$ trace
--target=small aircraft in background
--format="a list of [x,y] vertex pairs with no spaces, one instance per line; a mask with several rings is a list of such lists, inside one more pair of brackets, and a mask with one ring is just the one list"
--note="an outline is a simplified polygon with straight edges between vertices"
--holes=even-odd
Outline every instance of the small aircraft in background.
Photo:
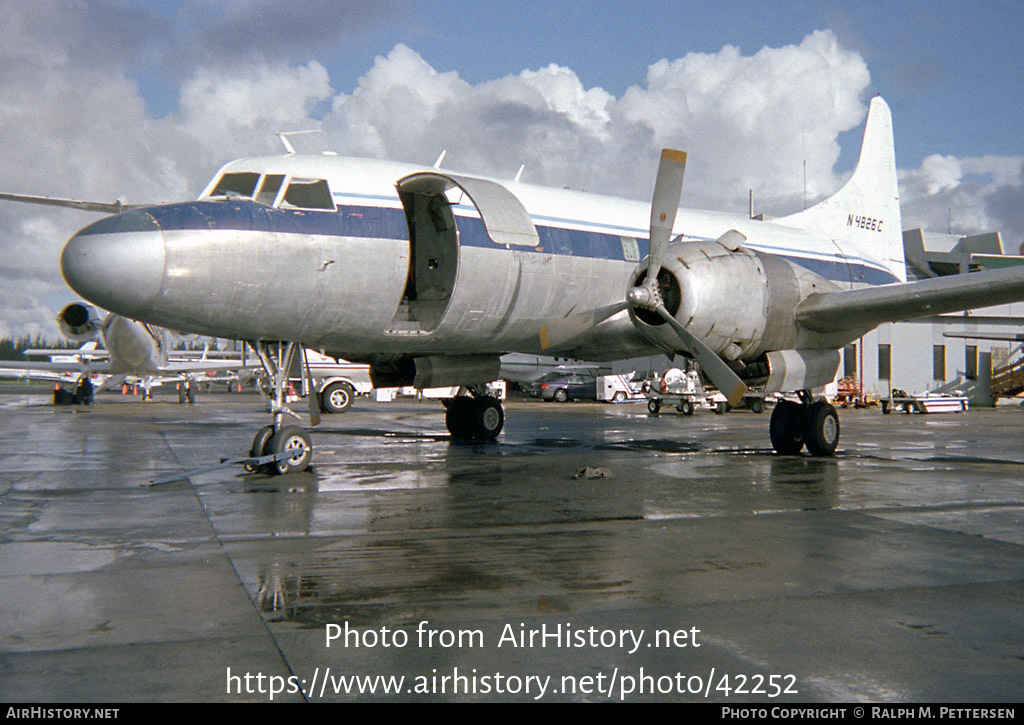
[[103,314],[90,305],[77,302],[65,306],[56,317],[62,332],[69,340],[84,343],[78,349],[29,349],[24,354],[30,357],[49,356],[49,361],[0,361],[0,375],[47,379],[71,386],[74,391],[64,396],[55,393],[55,402],[91,402],[91,393],[124,383],[141,388],[143,399],[151,399],[153,387],[172,382],[179,384],[179,402],[193,402],[198,386],[196,376],[212,373],[232,374],[260,365],[254,358],[246,359],[244,352],[171,350],[171,332],[111,313]]

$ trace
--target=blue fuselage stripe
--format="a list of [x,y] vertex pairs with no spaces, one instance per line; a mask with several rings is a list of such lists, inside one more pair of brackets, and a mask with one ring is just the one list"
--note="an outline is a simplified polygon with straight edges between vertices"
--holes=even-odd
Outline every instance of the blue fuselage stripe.
[[[227,200],[172,204],[123,213],[97,222],[82,230],[80,234],[128,231],[155,223],[163,231],[189,231],[228,230],[346,237],[408,240],[409,234],[404,210],[399,208],[359,205],[339,205],[336,211],[277,209],[243,200]],[[648,239],[638,236],[572,229],[559,226],[536,224],[539,240],[537,247],[514,247],[520,251],[636,263],[648,254]],[[854,259],[820,258],[772,250],[771,253],[788,260],[828,279],[843,284],[852,282],[874,285],[900,281],[889,272]],[[459,243],[464,246],[490,249],[497,248],[487,235],[482,219],[458,215]],[[627,258],[625,240],[635,242],[638,259]],[[131,218],[136,214],[150,217],[144,221],[132,223]]]

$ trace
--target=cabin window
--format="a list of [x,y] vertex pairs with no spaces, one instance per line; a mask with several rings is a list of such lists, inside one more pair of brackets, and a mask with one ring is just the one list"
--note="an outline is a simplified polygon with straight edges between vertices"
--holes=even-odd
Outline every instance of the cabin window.
[[322,179],[315,180],[311,179],[291,179],[281,203],[281,208],[294,208],[328,210],[334,211],[335,207],[332,195],[326,181]]
[[226,173],[221,177],[216,186],[209,196],[214,197],[233,197],[237,196],[249,198],[253,197],[260,174],[247,172],[239,173]]

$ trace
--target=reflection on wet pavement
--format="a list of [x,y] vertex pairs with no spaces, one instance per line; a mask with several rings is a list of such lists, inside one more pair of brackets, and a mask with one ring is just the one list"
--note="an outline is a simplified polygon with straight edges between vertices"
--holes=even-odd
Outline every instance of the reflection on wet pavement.
[[[497,443],[453,445],[444,430],[440,405],[362,402],[313,431],[314,463],[306,473],[277,478],[225,468],[153,488],[143,484],[157,476],[198,468],[245,449],[263,419],[252,398],[220,395],[187,409],[165,404],[115,403],[75,414],[28,404],[0,424],[4,471],[0,487],[2,648],[10,667],[0,695],[46,699],[39,668],[60,670],[58,653],[69,648],[100,664],[67,674],[54,696],[73,700],[84,692],[125,693],[110,684],[124,667],[124,647],[156,648],[177,659],[203,652],[207,686],[196,675],[146,668],[147,692],[159,700],[187,679],[194,699],[225,699],[219,685],[226,666],[283,672],[339,662],[322,644],[324,625],[344,622],[363,628],[411,628],[425,620],[492,631],[509,622],[567,622],[639,629],[696,623],[708,634],[704,650],[683,653],[535,652],[387,652],[388,667],[411,674],[443,663],[482,668],[543,665],[557,672],[593,672],[620,665],[795,672],[803,685],[800,701],[891,697],[943,699],[949,681],[965,683],[954,699],[1017,693],[1024,624],[1018,596],[1024,577],[1022,414],[1018,410],[980,411],[956,418],[898,420],[870,411],[842,411],[843,440],[836,458],[775,457],[767,441],[768,415],[647,416],[638,406],[508,404],[506,430]],[[353,667],[379,666],[379,652],[348,652]],[[576,475],[587,468],[608,472],[602,479]]]

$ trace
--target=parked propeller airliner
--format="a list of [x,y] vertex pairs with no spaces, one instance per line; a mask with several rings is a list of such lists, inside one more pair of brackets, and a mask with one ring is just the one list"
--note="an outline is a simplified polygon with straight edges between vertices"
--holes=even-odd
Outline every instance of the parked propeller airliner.
[[[144,207],[93,204],[115,214],[82,229],[65,244],[61,263],[65,279],[81,296],[120,315],[199,334],[254,341],[267,367],[287,370],[287,357],[296,346],[320,347],[330,354],[369,363],[375,386],[463,386],[468,393],[447,402],[446,424],[454,439],[494,439],[504,426],[503,408],[482,386],[498,376],[500,354],[513,351],[603,361],[669,352],[698,359],[702,372],[734,403],[751,384],[798,394],[800,402],[780,402],[770,420],[770,438],[777,453],[831,455],[840,437],[836,411],[810,391],[835,379],[840,348],[883,322],[1024,299],[1024,270],[1002,270],[906,283],[890,110],[880,97],[871,101],[859,163],[849,182],[834,196],[802,212],[770,222],[679,208],[686,153],[666,149],[662,154],[652,204],[458,174],[431,167],[325,155],[289,155],[238,160],[224,166],[196,201]],[[270,465],[280,472],[306,468],[313,448],[304,429],[282,423],[286,411],[278,384],[273,425],[258,431],[251,453],[275,456]],[[290,341],[273,351],[261,341]]]

